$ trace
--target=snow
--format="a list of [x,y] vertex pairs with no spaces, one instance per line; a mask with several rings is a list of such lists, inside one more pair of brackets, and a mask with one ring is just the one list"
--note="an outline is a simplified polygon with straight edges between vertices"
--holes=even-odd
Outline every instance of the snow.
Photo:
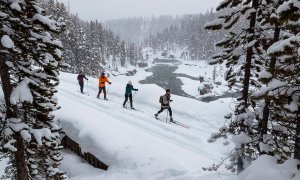
[[273,89],[287,85],[287,82],[283,82],[279,80],[275,79],[272,79],[269,83],[268,85],[270,86],[268,87],[275,88]]
[[44,129],[35,129],[31,130],[31,132],[34,136],[38,144],[38,145],[42,145],[42,138],[51,139],[51,138],[55,138],[53,134],[51,133],[50,129],[46,128],[42,128]]
[[10,100],[12,104],[16,104],[20,101],[21,102],[26,102],[30,103],[33,102],[33,97],[30,90],[28,86],[29,81],[28,79],[24,79],[13,91],[11,95]]
[[267,79],[272,77],[272,74],[269,72],[264,70],[262,71],[261,71],[259,75],[259,79]]
[[41,15],[42,14],[35,14],[32,19],[34,20],[38,20],[39,21],[45,25],[46,25],[52,30],[57,30],[56,23],[56,21],[50,19],[49,17]]
[[9,140],[4,146],[4,148],[8,149],[13,152],[16,152],[18,150],[14,147],[13,143],[14,143],[17,141],[15,140]]
[[8,159],[4,158],[2,159],[0,159],[0,176],[4,175],[4,172],[6,167],[8,163]]
[[68,150],[63,150],[62,153],[62,155],[64,158],[61,163],[60,168],[65,169],[67,172],[67,176],[72,177],[77,177],[72,179],[84,179],[82,178],[91,179],[89,178],[98,175],[102,173],[105,173],[105,171],[100,169],[94,168],[94,167],[90,165],[75,154],[72,152]]
[[22,10],[20,5],[19,4],[19,0],[13,0],[12,5],[11,3],[10,8],[15,10],[20,11]]
[[1,39],[1,42],[2,46],[9,49],[14,48],[14,44],[10,37],[7,35],[3,35]]
[[30,32],[32,37],[37,39],[41,39],[43,41],[41,42],[52,44],[61,48],[64,46],[62,44],[61,41],[57,40],[52,40],[51,36],[46,35],[48,34],[44,35],[41,35],[36,33],[32,31]]
[[54,50],[56,55],[60,58],[62,57],[62,53],[61,50],[60,50],[56,48],[55,50]]
[[292,42],[297,43],[299,44],[300,42],[300,37],[298,36],[292,36],[287,39],[282,40],[275,43],[271,46],[268,48],[267,53],[270,54],[278,52],[283,52],[285,47],[292,47],[292,49],[295,45],[292,44]]
[[218,26],[224,24],[224,19],[217,19],[213,21],[205,24],[205,26],[206,28],[211,27]]
[[[216,71],[215,80],[216,81],[213,81],[213,76],[214,66],[209,65],[208,66],[207,61],[186,61],[182,60],[180,64],[176,65],[178,66],[174,73],[181,74],[185,74],[194,78],[196,78],[199,80],[193,80],[189,78],[183,77],[179,77],[183,84],[182,88],[184,92],[188,94],[197,98],[201,98],[209,96],[218,96],[222,95],[226,92],[228,92],[229,88],[228,89],[227,84],[224,78],[224,70],[222,69],[225,69],[224,65],[219,65],[215,66]],[[210,93],[202,95],[200,95],[199,89],[203,89],[201,88],[205,85],[204,84],[211,84],[213,88]],[[200,84],[200,77],[204,77],[204,82]],[[220,85],[215,84],[214,82],[216,82],[220,83]]]
[[[299,96],[297,95],[292,95],[291,98],[292,100],[288,106],[288,110],[289,109],[293,112],[297,112],[298,110]],[[296,89],[295,87],[295,91],[298,91]]]
[[183,83],[183,84],[182,88],[184,92],[190,95],[195,97],[199,96],[199,92],[196,85],[199,84],[199,81],[197,81],[187,78],[183,77],[179,77],[179,78]]
[[[110,167],[106,172],[100,171],[94,174],[88,175],[88,179],[169,179],[224,179],[224,177],[220,178],[215,172],[207,172],[202,170],[202,167],[209,166],[218,161],[225,154],[229,152],[229,147],[224,148],[222,140],[211,144],[206,141],[210,137],[211,131],[218,129],[223,120],[223,115],[229,111],[228,103],[231,99],[225,99],[221,102],[217,101],[207,104],[196,100],[173,95],[172,96],[173,101],[171,105],[174,115],[174,119],[183,123],[187,124],[192,128],[186,129],[179,126],[155,120],[154,115],[160,108],[158,101],[159,96],[164,94],[164,90],[156,85],[150,84],[142,85],[137,82],[152,74],[140,69],[136,76],[112,76],[108,79],[113,83],[108,88],[108,97],[109,101],[105,101],[95,98],[98,90],[98,80],[89,76],[89,87],[85,87],[85,90],[90,96],[79,94],[75,89],[79,89],[76,77],[77,75],[65,73],[61,73],[60,77],[61,82],[58,88],[58,98],[61,109],[55,113],[57,117],[60,121],[66,134],[81,145],[83,151],[91,153]],[[134,87],[140,89],[133,98],[136,111],[129,110],[122,107],[122,103],[124,100],[124,90],[128,79],[132,81]],[[85,179],[87,178],[71,170],[71,179]],[[158,116],[164,121],[166,117],[165,111]],[[230,179],[230,177],[225,177],[225,179]]]
[[4,17],[4,18],[8,16],[6,13],[0,12],[0,17]]
[[[89,152],[109,166],[107,171],[100,170],[89,165],[77,156],[67,150],[63,151],[64,159],[60,167],[69,176],[70,180],[83,180],[87,179],[96,180],[100,179],[111,180],[119,179],[126,180],[157,179],[176,180],[187,179],[191,180],[206,179],[216,180],[235,179],[235,175],[219,175],[230,173],[221,168],[218,172],[203,171],[201,167],[207,167],[219,162],[221,158],[228,155],[232,149],[233,144],[222,146],[229,143],[227,139],[219,139],[212,143],[207,142],[211,135],[224,124],[224,115],[231,111],[230,109],[231,97],[208,103],[204,103],[190,98],[172,95],[173,102],[171,104],[175,120],[190,126],[189,130],[174,124],[163,123],[166,118],[166,111],[158,115],[163,121],[154,120],[154,115],[160,108],[158,101],[160,95],[164,94],[165,90],[153,84],[142,84],[138,82],[153,74],[138,68],[138,73],[134,76],[117,75],[108,77],[112,84],[108,86],[108,101],[103,101],[103,93],[100,100],[96,98],[98,87],[98,79],[90,77],[84,88],[85,94],[80,94],[77,79],[77,74],[60,73],[60,82],[57,95],[59,104],[62,108],[54,113],[56,117],[61,123],[64,132],[71,138],[80,144],[83,152]],[[238,177],[243,180],[266,179],[278,180],[289,177],[293,180],[299,178],[299,172],[295,171],[295,160],[290,160],[279,166],[272,158],[263,156],[256,161]],[[212,65],[206,67],[204,62],[194,62],[187,65],[181,63],[175,73],[183,73],[195,77],[203,74],[208,79],[213,69]],[[126,83],[130,80],[133,82],[133,86],[140,90],[133,96],[135,111],[122,108]],[[29,138],[27,128],[18,118],[9,120],[17,126],[12,129],[21,132],[24,139]],[[180,77],[184,84],[182,88],[189,94],[195,93],[195,81],[184,77]],[[251,140],[242,132],[231,139],[237,147]],[[40,144],[43,137],[48,138],[48,132],[41,130],[30,130]],[[199,65],[203,64],[207,72],[206,74]],[[261,144],[261,148],[268,149],[267,145]],[[7,147],[13,150],[13,146],[11,142]],[[5,165],[5,161],[0,161],[0,167]],[[218,75],[218,79],[224,78]]]
[[268,87],[262,86],[261,89],[253,93],[253,96],[259,97],[264,95],[271,89]]
[[241,133],[232,137],[232,140],[236,147],[239,148],[240,148],[242,144],[245,144],[251,142],[251,139],[250,138],[246,133],[242,132]]
[[30,142],[31,140],[31,134],[27,131],[29,130],[22,130],[20,134],[21,134],[22,138],[27,142]]
[[245,170],[239,175],[238,180],[256,180],[260,179],[267,180],[296,180],[300,179],[300,172],[297,168],[297,163],[300,163],[295,160],[296,159],[287,160],[285,163],[281,164],[277,164],[276,162],[276,158],[271,156],[266,155],[262,155],[255,161]]

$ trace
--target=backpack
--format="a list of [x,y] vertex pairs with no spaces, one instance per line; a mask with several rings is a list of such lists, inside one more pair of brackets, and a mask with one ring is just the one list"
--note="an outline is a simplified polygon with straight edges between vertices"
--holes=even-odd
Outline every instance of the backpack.
[[163,103],[163,96],[164,95],[160,96],[159,101],[159,103]]

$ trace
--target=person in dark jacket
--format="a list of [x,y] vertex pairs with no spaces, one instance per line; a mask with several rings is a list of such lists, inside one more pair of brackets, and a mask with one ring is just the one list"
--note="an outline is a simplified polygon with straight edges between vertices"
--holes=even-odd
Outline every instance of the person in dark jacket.
[[132,99],[132,91],[138,91],[138,89],[135,89],[133,86],[131,81],[128,81],[127,85],[126,85],[125,100],[123,104],[124,109],[125,107],[125,105],[128,100],[129,97],[131,109],[135,109],[133,108]]
[[162,97],[162,99],[160,103],[161,103],[161,109],[155,114],[155,118],[158,118],[158,114],[159,114],[166,109],[168,109],[170,117],[170,122],[173,122],[172,113],[171,107],[170,106],[170,102],[174,101],[170,99],[171,95],[170,96],[171,92],[170,89],[167,89],[165,94]]
[[80,71],[78,76],[77,77],[78,82],[80,86],[80,90],[82,94],[83,93],[84,83],[84,79],[88,80],[88,77],[87,79],[82,71]]

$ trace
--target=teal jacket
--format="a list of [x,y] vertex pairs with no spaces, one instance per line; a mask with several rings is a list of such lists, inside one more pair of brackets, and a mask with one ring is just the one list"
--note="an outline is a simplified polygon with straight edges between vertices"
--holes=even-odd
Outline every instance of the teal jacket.
[[126,89],[125,95],[133,94],[132,93],[132,91],[138,91],[138,89],[133,88],[133,86],[129,84],[127,84]]

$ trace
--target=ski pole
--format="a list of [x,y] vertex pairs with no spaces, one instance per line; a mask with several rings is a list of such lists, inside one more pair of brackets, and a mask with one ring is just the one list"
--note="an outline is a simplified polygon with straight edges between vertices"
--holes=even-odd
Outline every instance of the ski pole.
[[168,112],[168,108],[167,111],[166,123],[167,123],[169,114]]
[[87,93],[89,96],[88,84],[88,79],[87,82]]
[[109,86],[108,86],[106,94],[108,95],[110,85],[109,83]]
[[135,91],[132,97],[132,99],[135,95],[137,91]]

